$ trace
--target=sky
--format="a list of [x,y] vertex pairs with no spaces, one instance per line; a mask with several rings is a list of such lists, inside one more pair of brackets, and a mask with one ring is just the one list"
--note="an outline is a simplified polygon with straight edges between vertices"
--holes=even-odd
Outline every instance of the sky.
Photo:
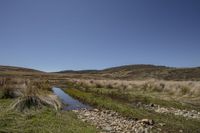
[[0,0],[0,65],[6,65],[26,67],[47,71],[72,70],[95,69],[103,69],[109,67],[131,64],[147,64],[162,65],[176,67],[191,67],[200,66],[200,0]]

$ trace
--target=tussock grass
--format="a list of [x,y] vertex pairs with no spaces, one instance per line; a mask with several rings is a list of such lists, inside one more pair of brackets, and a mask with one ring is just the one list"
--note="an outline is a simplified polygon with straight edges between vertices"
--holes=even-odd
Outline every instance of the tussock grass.
[[12,109],[16,109],[22,111],[26,109],[34,108],[37,109],[42,108],[44,106],[49,106],[55,108],[57,110],[61,109],[62,107],[62,105],[60,101],[57,96],[53,95],[41,95],[37,94],[35,95],[26,95],[22,97],[20,97],[14,101],[14,102],[11,106]]
[[174,81],[154,80],[135,81],[119,80],[106,80],[76,79],[72,79],[67,82],[67,83],[71,82],[69,87],[76,88],[83,90],[87,92],[95,92],[99,94],[108,94],[112,97],[118,98],[126,100],[136,96],[137,95],[144,95],[157,99],[180,102],[181,104],[200,105],[200,82],[196,81]]
[[74,80],[70,80],[66,83],[68,84],[67,88],[76,88],[85,92],[90,92],[94,94],[102,95],[107,96],[114,99],[123,101],[124,102],[129,102],[130,104],[134,104],[134,105],[140,102],[140,103],[145,104],[157,104],[166,107],[172,107],[180,109],[196,110],[200,110],[200,93],[198,92],[200,89],[200,83],[195,81],[168,81],[156,80],[140,81],[136,81],[114,80],[96,80],[76,79],[72,79]]
[[137,80],[132,81],[122,80],[95,80],[77,79],[73,79],[72,82],[81,86],[86,86],[92,88],[102,88],[117,89],[130,90],[139,91],[158,92],[166,93],[171,94],[178,96],[182,95],[195,96],[200,96],[200,82],[196,81],[173,81],[155,80],[143,80],[145,81]]
[[34,80],[34,81],[26,79],[21,79],[13,78],[15,79],[6,78],[5,79],[1,79],[2,88],[1,91],[2,98],[15,98],[15,100],[13,104],[11,105],[11,109],[16,109],[22,111],[26,109],[34,108],[37,109],[41,108],[44,106],[49,106],[54,108],[57,110],[61,109],[62,107],[62,105],[59,99],[56,95],[53,95],[51,91],[51,87],[48,82],[49,81],[38,81]]

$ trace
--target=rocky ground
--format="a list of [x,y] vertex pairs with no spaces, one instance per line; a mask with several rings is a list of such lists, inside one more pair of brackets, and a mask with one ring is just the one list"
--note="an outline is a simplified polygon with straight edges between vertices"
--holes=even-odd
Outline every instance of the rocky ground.
[[[133,119],[129,119],[122,116],[115,112],[108,110],[104,110],[92,109],[90,110],[86,109],[82,109],[80,110],[73,110],[78,116],[82,121],[91,123],[93,125],[100,129],[101,133],[149,133],[154,127],[154,122],[153,120],[145,119],[139,120]],[[153,130],[157,132],[162,132],[160,128],[156,129]]]
[[159,113],[170,113],[178,116],[182,116],[188,119],[200,119],[200,112],[199,112],[195,110],[190,110],[192,111],[186,110],[182,110],[171,107],[169,108],[159,106],[161,105],[151,104],[146,105],[139,103],[138,102],[136,106],[149,110],[152,110]]
[[[148,133],[155,132],[160,133],[164,132],[159,127],[165,126],[165,123],[156,123],[152,120],[147,119],[143,119],[139,120],[131,118],[127,118],[122,116],[116,112],[110,110],[100,109],[102,110],[96,109],[82,109],[80,110],[73,110],[77,115],[79,119],[80,119],[85,122],[87,122],[95,126],[99,129],[100,129],[101,133]],[[187,119],[200,119],[200,112],[199,112],[195,110],[182,110],[171,107],[169,108],[159,106],[161,105],[151,104],[146,105],[144,104],[139,103],[132,105],[134,106],[138,106],[136,107],[145,109],[149,110],[152,110],[159,113],[169,113],[180,116],[184,117]],[[182,130],[178,131],[182,133]]]
[[[157,123],[155,124],[153,120],[145,119],[140,120],[129,118],[124,117],[119,114],[116,112],[109,110],[101,109],[103,110],[95,109],[83,109],[79,110],[73,110],[78,116],[78,118],[85,122],[87,122],[95,126],[99,129],[100,129],[101,133],[148,133],[155,132],[160,133],[164,132],[157,126],[156,125],[164,126],[166,124],[164,123]],[[136,106],[150,110],[154,110],[155,112],[162,113],[171,113],[175,115],[183,116],[187,119],[200,119],[200,112],[199,112],[195,110],[187,111],[189,110],[182,110],[174,108],[170,108],[160,107],[161,106],[155,104],[143,105],[139,103]],[[182,130],[178,131],[182,133]]]

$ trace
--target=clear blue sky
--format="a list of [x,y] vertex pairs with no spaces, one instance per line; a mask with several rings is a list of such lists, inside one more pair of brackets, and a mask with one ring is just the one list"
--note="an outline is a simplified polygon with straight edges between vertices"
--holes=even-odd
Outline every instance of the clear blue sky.
[[200,0],[0,0],[0,65],[10,65],[28,67],[46,71],[54,71],[70,69],[78,70],[81,69],[99,69],[127,64],[150,64],[171,66],[180,67],[187,67],[200,66]]

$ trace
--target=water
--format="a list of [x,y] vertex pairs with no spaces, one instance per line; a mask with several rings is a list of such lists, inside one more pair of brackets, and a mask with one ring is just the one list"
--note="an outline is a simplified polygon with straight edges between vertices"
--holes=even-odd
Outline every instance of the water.
[[67,110],[75,110],[84,108],[91,109],[91,107],[89,105],[85,104],[84,104],[70,96],[61,89],[59,88],[53,87],[52,89],[55,95],[56,95],[61,99],[64,104],[68,104],[62,109]]

